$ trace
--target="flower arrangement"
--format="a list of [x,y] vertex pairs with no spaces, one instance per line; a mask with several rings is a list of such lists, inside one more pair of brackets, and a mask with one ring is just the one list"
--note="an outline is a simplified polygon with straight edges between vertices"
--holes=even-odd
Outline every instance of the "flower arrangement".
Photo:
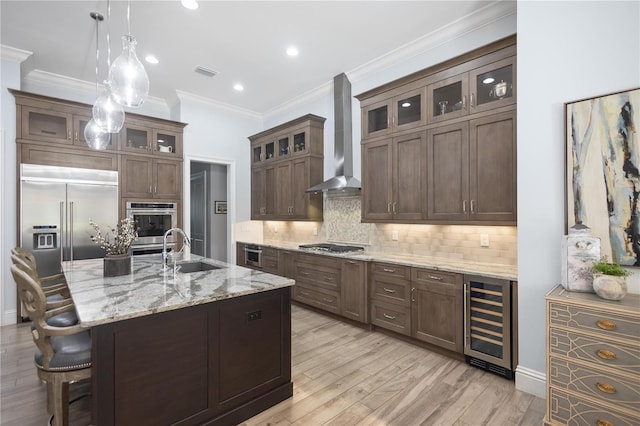
[[620,276],[625,277],[631,274],[627,270],[617,263],[609,263],[607,257],[608,256],[603,256],[599,262],[594,263],[591,271],[595,274],[602,274],[614,276]]
[[113,228],[103,236],[99,226],[91,219],[89,221],[90,226],[92,227],[95,233],[90,235],[91,240],[105,250],[108,255],[118,255],[127,254],[130,246],[137,238],[138,236],[134,221],[132,217],[128,217],[121,220],[114,230]]

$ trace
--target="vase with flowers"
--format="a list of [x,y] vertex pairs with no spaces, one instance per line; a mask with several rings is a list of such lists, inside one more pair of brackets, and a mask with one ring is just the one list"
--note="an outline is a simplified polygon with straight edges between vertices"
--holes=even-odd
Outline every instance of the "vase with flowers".
[[627,291],[626,277],[630,274],[629,271],[617,263],[610,263],[605,255],[599,261],[594,263],[592,267],[593,277],[593,283],[594,291],[602,298],[610,300],[620,300],[626,295]]
[[106,254],[104,260],[104,276],[110,277],[115,276],[126,275],[131,273],[131,255],[129,251],[131,244],[136,240],[138,236],[134,221],[131,216],[121,220],[117,226],[103,235],[99,226],[92,219],[88,220],[93,232],[90,236],[91,240],[105,250]]

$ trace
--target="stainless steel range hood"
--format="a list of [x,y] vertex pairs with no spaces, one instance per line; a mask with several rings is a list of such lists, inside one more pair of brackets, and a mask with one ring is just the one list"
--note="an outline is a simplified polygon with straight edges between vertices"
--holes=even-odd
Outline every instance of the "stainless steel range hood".
[[351,85],[346,75],[342,73],[334,77],[334,114],[335,130],[334,144],[334,158],[336,169],[336,176],[306,190],[306,192],[337,191],[360,191],[361,187],[360,181],[353,176],[352,120],[351,95]]

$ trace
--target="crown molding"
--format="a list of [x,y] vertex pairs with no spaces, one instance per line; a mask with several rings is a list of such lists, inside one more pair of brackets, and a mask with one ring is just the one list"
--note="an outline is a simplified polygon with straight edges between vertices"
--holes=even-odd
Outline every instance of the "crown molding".
[[29,58],[34,53],[29,51],[19,49],[6,45],[0,44],[0,58],[4,60],[9,60],[15,62],[22,62]]
[[189,92],[179,90],[175,90],[179,102],[188,101],[203,104],[213,108],[225,110],[230,112],[237,113],[259,119],[262,119],[263,115],[257,112],[221,102],[205,97],[193,94]]
[[323,98],[333,93],[333,79],[321,85],[308,91],[265,112],[263,116],[265,119],[271,116],[277,116],[299,105],[308,103],[317,99]]

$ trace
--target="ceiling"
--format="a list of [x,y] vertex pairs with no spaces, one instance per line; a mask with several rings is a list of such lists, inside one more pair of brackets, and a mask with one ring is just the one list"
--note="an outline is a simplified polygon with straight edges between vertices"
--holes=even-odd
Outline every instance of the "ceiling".
[[[180,1],[135,1],[131,2],[131,32],[138,41],[137,51],[140,58],[153,53],[159,60],[159,65],[144,64],[150,79],[150,96],[165,100],[176,99],[176,91],[187,92],[238,108],[263,114],[305,93],[324,85],[341,72],[347,73],[460,19],[478,12],[494,1],[236,1],[200,1],[198,10],[189,10],[181,6]],[[20,1],[1,0],[0,44],[33,52],[33,69],[95,83],[95,21],[88,16],[91,11],[98,11],[106,17],[99,28],[101,63],[99,68],[100,82],[106,78],[107,1]],[[121,35],[126,33],[127,2],[112,0],[110,30],[111,61],[121,53]],[[194,72],[195,66],[204,66],[220,73],[212,78]],[[286,56],[285,49],[293,44],[301,51],[297,57]],[[239,93],[232,88],[235,83],[241,83],[246,89]]]

